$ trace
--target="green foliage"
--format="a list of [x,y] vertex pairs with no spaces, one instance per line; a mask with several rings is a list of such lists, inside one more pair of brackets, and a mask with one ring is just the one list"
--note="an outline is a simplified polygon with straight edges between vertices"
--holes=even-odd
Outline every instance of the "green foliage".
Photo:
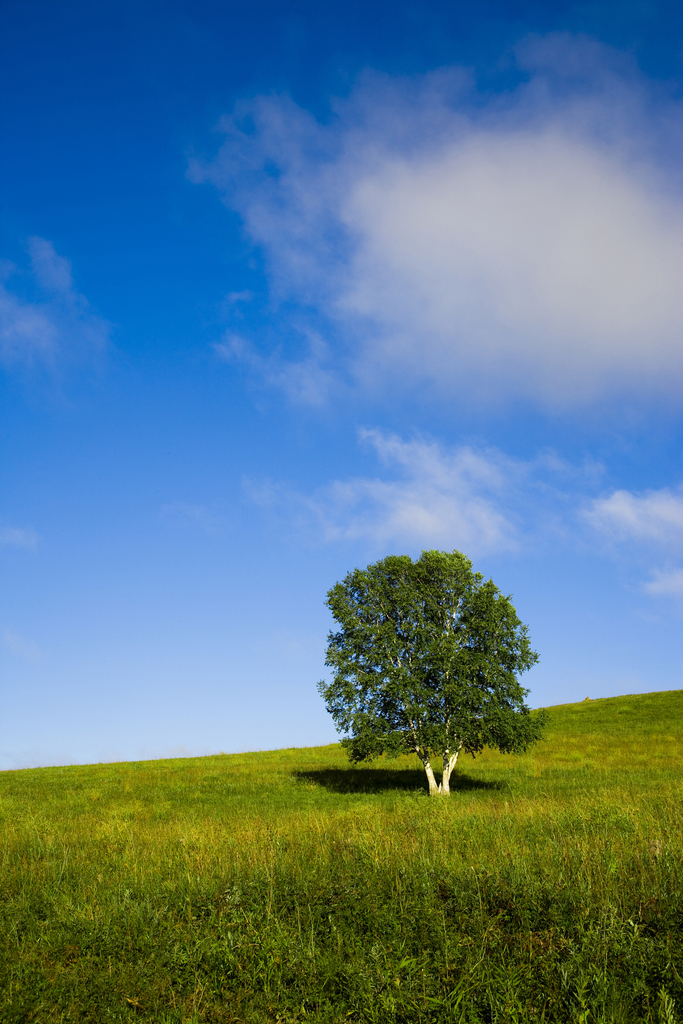
[[327,604],[341,629],[330,633],[326,661],[333,671],[332,681],[318,686],[339,731],[350,735],[341,741],[355,762],[385,754],[416,752],[425,763],[434,754],[480,753],[486,745],[504,752],[522,752],[542,735],[544,715],[530,715],[518,677],[539,659],[530,646],[527,627],[521,623],[509,598],[472,569],[471,561],[459,552],[425,551],[415,563],[409,556],[390,556],[362,570],[356,569],[328,592]]
[[511,758],[489,749],[454,777],[460,799],[448,802],[426,800],[423,770],[414,755],[354,767],[340,746],[168,761],[0,773],[0,1020],[5,1024],[139,1021],[148,1024],[451,1024],[528,1024],[683,1024],[683,762],[683,691],[585,702],[553,709],[547,741]]

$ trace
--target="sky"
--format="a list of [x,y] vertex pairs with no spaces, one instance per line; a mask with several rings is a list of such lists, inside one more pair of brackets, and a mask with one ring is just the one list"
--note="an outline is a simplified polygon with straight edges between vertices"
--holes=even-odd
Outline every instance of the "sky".
[[0,769],[320,745],[337,738],[315,684],[326,676],[327,590],[350,571],[393,553],[459,549],[514,602],[541,660],[523,679],[531,707],[683,687],[683,63],[683,8],[675,2],[587,2],[256,0],[249,4],[203,0],[5,0],[0,7],[2,138],[0,188]]

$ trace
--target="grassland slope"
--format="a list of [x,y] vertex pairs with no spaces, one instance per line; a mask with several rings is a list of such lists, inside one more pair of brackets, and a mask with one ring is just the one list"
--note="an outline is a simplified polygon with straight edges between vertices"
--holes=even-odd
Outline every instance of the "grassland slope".
[[338,746],[174,760],[27,770],[0,774],[1,871],[0,876],[0,1021],[304,1022],[399,1022],[594,1021],[683,1022],[683,806],[683,690],[555,706],[545,741],[523,757],[502,756],[490,750],[459,765],[450,800],[428,798],[420,763],[410,757],[354,768]]

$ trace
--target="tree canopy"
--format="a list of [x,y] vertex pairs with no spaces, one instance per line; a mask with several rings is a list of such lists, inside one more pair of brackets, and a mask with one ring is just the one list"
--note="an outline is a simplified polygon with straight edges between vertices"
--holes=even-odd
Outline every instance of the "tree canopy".
[[[367,760],[383,754],[417,753],[425,768],[431,794],[450,793],[449,778],[461,751],[474,755],[488,745],[504,752],[521,752],[541,737],[545,713],[532,714],[524,702],[527,692],[517,678],[539,659],[529,644],[528,629],[519,619],[509,597],[504,596],[492,582],[472,570],[472,563],[463,553],[430,550],[414,561],[407,555],[387,557],[363,569],[355,569],[329,590],[326,602],[340,628],[329,633],[326,663],[332,670],[332,681],[317,684],[353,762]],[[437,784],[431,762],[435,754],[443,760],[442,784]]]

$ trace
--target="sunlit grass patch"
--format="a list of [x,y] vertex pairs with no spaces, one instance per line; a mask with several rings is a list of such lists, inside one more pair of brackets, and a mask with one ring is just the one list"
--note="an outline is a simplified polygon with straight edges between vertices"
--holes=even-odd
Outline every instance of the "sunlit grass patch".
[[353,768],[338,745],[242,755],[12,772],[0,776],[1,1021],[488,1021],[683,1021],[683,826],[683,691],[582,703],[553,709],[546,741],[520,758],[489,752],[461,763],[450,800],[428,799],[420,764],[409,757]]

